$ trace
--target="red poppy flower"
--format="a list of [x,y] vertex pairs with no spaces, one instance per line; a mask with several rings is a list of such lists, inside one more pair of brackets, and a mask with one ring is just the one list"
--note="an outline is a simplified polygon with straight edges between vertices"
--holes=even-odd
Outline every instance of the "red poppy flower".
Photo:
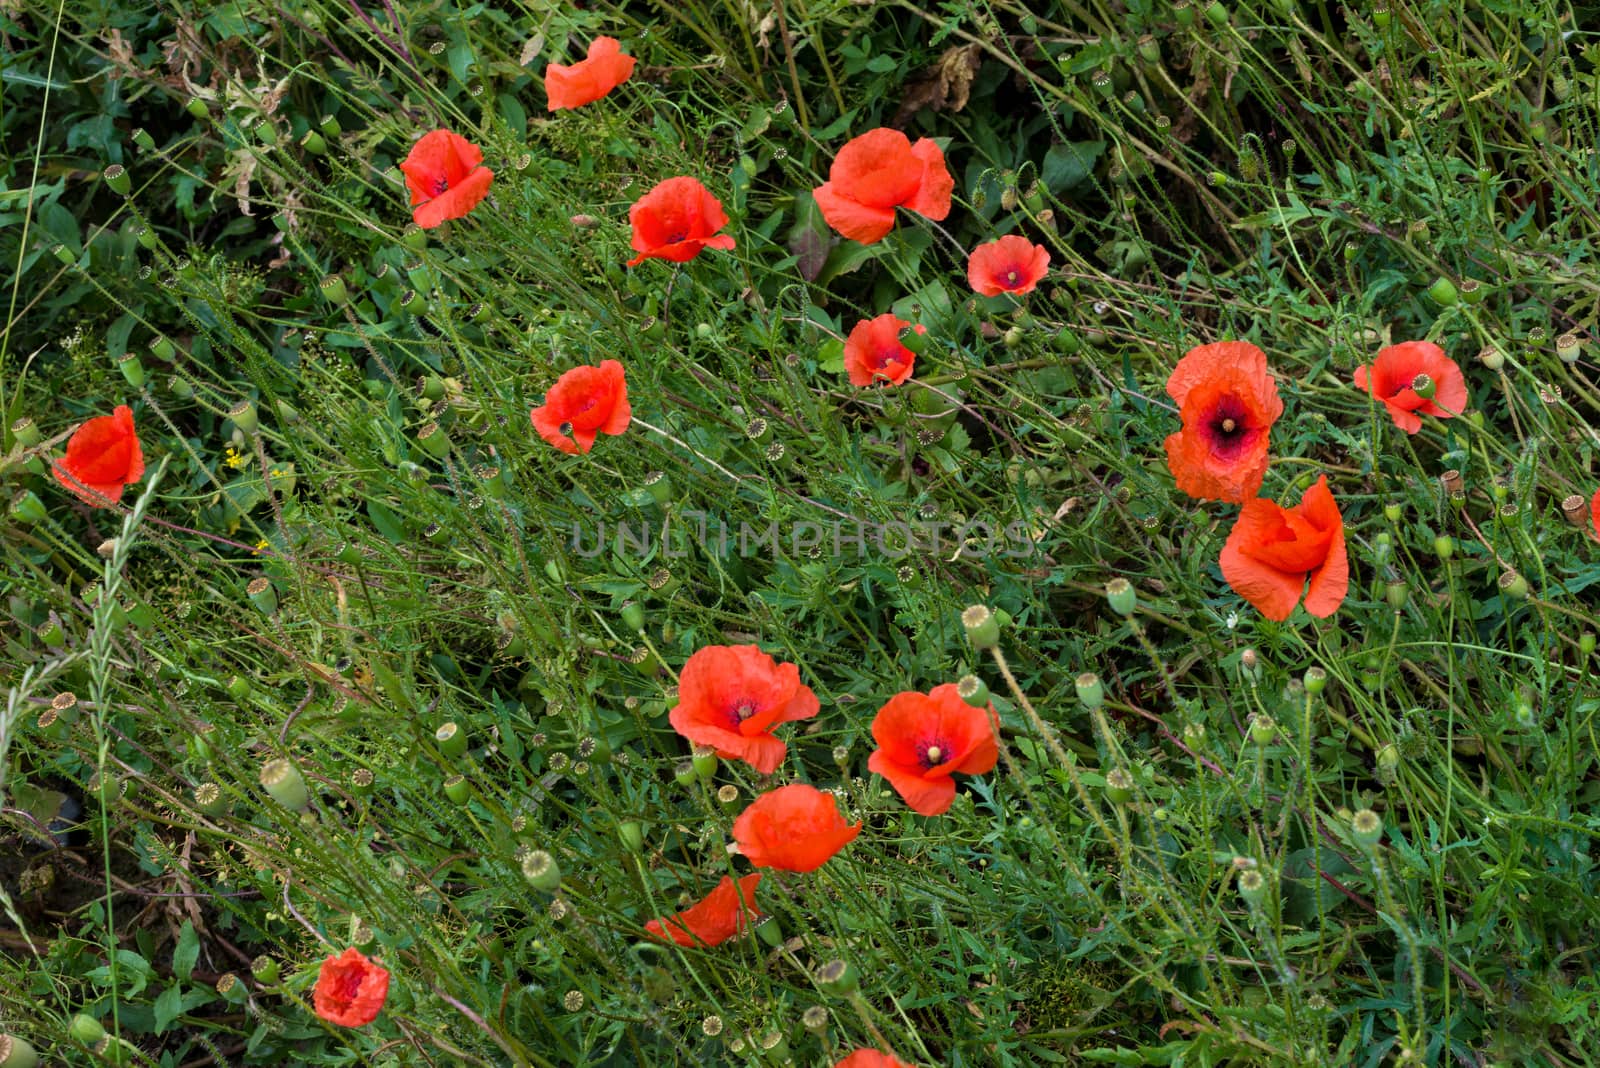
[[916,1066],[901,1061],[892,1055],[883,1053],[874,1049],[858,1049],[835,1063],[834,1068],[916,1068]]
[[633,231],[631,246],[639,254],[626,263],[630,268],[650,258],[656,258],[679,263],[693,259],[705,247],[730,250],[735,247],[734,237],[715,233],[729,222],[720,201],[694,177],[680,176],[662,181],[631,206],[629,216]]
[[346,1027],[360,1027],[372,1022],[377,1016],[385,1001],[390,983],[390,973],[351,946],[341,954],[328,957],[323,961],[313,995],[315,1013],[324,1020]]
[[1017,235],[1006,235],[996,240],[976,247],[969,257],[968,280],[972,289],[981,295],[991,297],[1004,293],[1022,295],[1031,292],[1046,273],[1051,259],[1048,250]]
[[809,785],[792,784],[766,792],[749,805],[734,822],[732,833],[741,853],[755,866],[809,873],[822,865],[859,834],[862,823],[847,824],[840,814],[834,797]]
[[763,873],[757,872],[739,879],[736,887],[733,878],[724,876],[716,888],[701,901],[671,917],[650,920],[645,929],[654,937],[662,941],[671,940],[682,946],[691,947],[696,945],[717,946],[744,932],[749,922],[747,914],[759,914],[754,903],[755,892]]
[[1590,535],[1600,541],[1600,490],[1597,490],[1591,500],[1590,508],[1591,516],[1591,521],[1593,529]]
[[[852,330],[845,343],[843,361],[851,383],[856,386],[870,386],[876,384],[899,385],[911,376],[916,354],[900,341],[901,333],[910,324],[891,313],[885,313],[870,319],[861,321]],[[926,334],[926,328],[919,324],[913,328],[917,334]]]
[[772,729],[782,723],[816,716],[821,705],[813,692],[801,682],[796,664],[778,663],[754,645],[738,646],[709,646],[696,651],[686,663],[679,679],[679,702],[668,715],[672,727],[692,744],[714,746],[721,758],[744,760],[762,774],[771,774],[785,758],[786,744],[772,735]]
[[68,440],[65,457],[53,463],[53,471],[58,483],[92,507],[109,507],[121,498],[125,486],[137,482],[143,475],[145,466],[129,406],[119,404],[111,415],[91,418],[83,423]]
[[1250,342],[1228,341],[1194,347],[1178,362],[1165,387],[1179,406],[1182,429],[1165,440],[1168,463],[1178,489],[1197,499],[1215,499],[1241,504],[1259,492],[1268,464],[1269,429],[1284,409],[1273,377],[1268,373],[1265,353]]
[[448,220],[463,217],[484,198],[493,178],[493,171],[481,166],[483,155],[478,146],[450,131],[441,129],[430,132],[417,141],[404,161],[399,165],[407,180],[416,225],[425,229],[435,228]]
[[869,757],[867,768],[883,776],[913,810],[928,817],[948,810],[956,794],[953,773],[981,774],[992,770],[998,757],[991,709],[978,709],[963,701],[952,683],[935,687],[930,693],[902,692],[891,698],[878,712],[870,728],[878,747]]
[[881,127],[853,138],[841,148],[830,168],[829,180],[814,190],[814,197],[828,225],[845,237],[867,245],[879,241],[894,227],[895,208],[902,206],[938,222],[949,214],[954,183],[937,142],[925,137],[913,144],[903,132]]
[[[1409,341],[1381,349],[1370,367],[1363,365],[1354,370],[1354,384],[1384,404],[1395,424],[1409,434],[1416,434],[1423,425],[1418,413],[1449,419],[1461,413],[1468,404],[1468,393],[1463,373],[1438,345],[1427,341]],[[1412,387],[1418,375],[1426,375],[1432,380],[1435,390],[1432,398],[1424,398]]]
[[628,401],[623,367],[618,360],[605,360],[598,367],[582,366],[566,371],[548,392],[544,404],[530,412],[532,425],[547,442],[567,453],[586,453],[590,451],[598,433],[621,435],[631,420],[631,407]]
[[619,40],[601,35],[590,44],[585,59],[570,65],[551,63],[546,67],[545,84],[549,111],[582,106],[602,98],[632,75],[636,61],[635,57],[621,54]]
[[1245,502],[1220,555],[1221,572],[1231,587],[1270,620],[1287,620],[1304,591],[1306,612],[1317,617],[1328,617],[1339,607],[1348,592],[1349,572],[1342,518],[1324,475],[1305,492],[1300,505],[1286,509],[1270,500],[1259,498]]

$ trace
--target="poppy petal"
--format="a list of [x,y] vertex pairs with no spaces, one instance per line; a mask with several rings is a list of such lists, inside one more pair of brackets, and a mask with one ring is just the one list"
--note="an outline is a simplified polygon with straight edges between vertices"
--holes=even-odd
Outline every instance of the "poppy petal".
[[844,237],[866,245],[881,241],[894,227],[895,215],[893,207],[872,207],[838,193],[831,181],[813,190],[814,198],[827,224]]
[[903,203],[905,207],[934,221],[942,221],[948,216],[951,206],[954,182],[947,168],[943,151],[932,138],[921,138],[911,148],[911,155],[924,165],[919,187],[910,200]]
[[489,168],[478,167],[458,184],[414,209],[413,218],[416,225],[423,229],[433,229],[446,221],[461,218],[473,209],[486,195],[495,173]]

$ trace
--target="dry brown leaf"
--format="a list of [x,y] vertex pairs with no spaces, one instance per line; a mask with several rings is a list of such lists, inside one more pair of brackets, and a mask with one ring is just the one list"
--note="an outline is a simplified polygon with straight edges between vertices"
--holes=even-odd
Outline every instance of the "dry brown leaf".
[[981,65],[981,49],[976,43],[962,46],[953,46],[946,51],[923,78],[910,84],[892,123],[896,127],[902,126],[917,111],[927,107],[937,111],[961,112],[965,107],[969,98],[972,83]]

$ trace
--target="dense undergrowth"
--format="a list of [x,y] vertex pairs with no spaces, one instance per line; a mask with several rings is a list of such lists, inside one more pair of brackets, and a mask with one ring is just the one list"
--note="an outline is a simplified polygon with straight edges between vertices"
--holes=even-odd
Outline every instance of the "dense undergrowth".
[[[1590,1064],[1600,1046],[1596,983],[1595,530],[1597,215],[1595,11],[1552,3],[1399,3],[1360,10],[1295,3],[852,3],[128,5],[0,0],[0,247],[7,311],[0,353],[8,701],[0,718],[0,1027],[59,1064],[831,1064],[852,1048],[882,1047],[915,1064]],[[1333,615],[1264,619],[1218,569],[1238,508],[1179,492],[1163,444],[1180,424],[1167,377],[1187,349],[1225,338],[1261,346],[1283,402],[1261,495],[1289,506],[1325,475],[1342,515],[1351,582]],[[711,949],[652,943],[644,928],[750,868],[726,849],[735,816],[769,787],[794,781],[834,790],[861,835],[814,873],[768,872],[757,905],[777,923]],[[783,729],[789,755],[770,779],[731,759],[702,775],[668,722],[679,670],[703,646],[755,644],[798,669],[822,710]],[[939,816],[917,816],[867,765],[880,706],[972,674],[987,683],[1000,720],[1000,760]],[[882,125],[939,141],[955,182],[953,210],[937,223],[905,211],[879,244],[840,240],[811,196],[847,140]],[[1352,378],[1386,344],[1432,340],[1464,370],[1469,410],[1408,436]],[[735,248],[630,267],[629,207],[661,179],[696,176],[726,207]],[[612,358],[625,365],[633,423],[580,456],[548,446],[529,420],[561,373]],[[494,185],[468,216],[419,232],[397,164],[437,127],[481,145]],[[148,468],[115,509],[87,507],[49,474],[71,431],[128,403]],[[377,1021],[342,1029],[312,1011],[319,963],[352,945],[384,963],[393,981]],[[849,385],[842,344],[857,322],[888,312],[926,328],[910,380],[882,390]],[[605,33],[639,59],[632,78],[592,105],[548,112],[541,74]],[[1013,232],[1050,250],[1050,273],[1027,298],[974,296],[965,271],[973,247]],[[301,772],[311,799],[298,815],[262,789],[262,765],[283,758]],[[998,653],[975,649],[960,619],[974,603],[1004,614]],[[555,891],[529,884],[527,851],[545,851],[563,874]],[[855,994],[819,978],[836,959],[860,976]],[[1120,577],[1137,591],[1132,612],[1103,592]]]

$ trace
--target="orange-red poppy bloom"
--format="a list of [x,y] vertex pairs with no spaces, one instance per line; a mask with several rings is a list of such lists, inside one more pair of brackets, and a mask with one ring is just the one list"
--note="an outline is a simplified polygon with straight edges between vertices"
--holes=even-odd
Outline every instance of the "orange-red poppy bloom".
[[902,1061],[890,1054],[886,1054],[874,1049],[863,1048],[854,1051],[835,1063],[834,1068],[917,1068],[915,1066]]
[[590,44],[585,59],[570,65],[551,63],[546,68],[544,84],[550,111],[582,106],[602,98],[631,76],[637,59],[620,52],[620,42],[615,38],[600,36]]
[[881,127],[853,138],[841,148],[830,168],[829,180],[814,190],[814,197],[828,225],[845,237],[867,245],[879,241],[893,228],[896,208],[901,206],[938,222],[949,214],[954,183],[939,145],[930,138],[919,139],[914,145],[903,132]]
[[631,407],[628,401],[623,367],[618,360],[605,360],[598,367],[582,366],[566,371],[548,392],[544,404],[530,412],[532,425],[545,440],[565,453],[589,453],[598,433],[621,435],[631,420]]
[[390,973],[353,947],[349,947],[342,954],[330,956],[323,961],[313,993],[315,1014],[325,1020],[344,1027],[361,1027],[373,1021],[384,1004],[390,984]]
[[[1358,367],[1354,373],[1354,384],[1384,404],[1396,426],[1410,434],[1416,434],[1422,427],[1421,414],[1450,418],[1461,413],[1468,404],[1468,392],[1463,373],[1438,345],[1427,341],[1409,341],[1381,349],[1372,364]],[[1427,375],[1435,390],[1429,399],[1422,396],[1413,388],[1419,375]]]
[[754,904],[755,892],[763,873],[757,872],[741,878],[736,885],[732,877],[724,876],[716,888],[701,901],[673,916],[649,921],[645,929],[654,937],[663,941],[670,940],[687,947],[696,945],[717,946],[742,933],[748,927],[750,915],[760,915]]
[[1600,490],[1597,490],[1591,499],[1590,507],[1592,530],[1590,535],[1600,541]]
[[672,728],[693,744],[713,746],[722,758],[744,760],[762,774],[771,774],[785,758],[786,744],[771,733],[781,723],[816,716],[821,705],[812,690],[801,682],[797,665],[778,662],[755,645],[736,646],[709,646],[696,651],[687,661],[679,678],[679,702],[668,715]]
[[792,784],[766,792],[749,805],[734,822],[732,834],[741,852],[754,866],[809,873],[821,866],[860,833],[862,823],[848,824],[840,814],[834,796],[805,784]]
[[[910,324],[891,313],[884,314],[859,322],[848,336],[844,347],[843,362],[852,386],[868,386],[876,384],[899,385],[911,376],[916,354],[900,340],[902,333]],[[926,328],[919,324],[912,329],[918,334],[925,334]]]
[[1050,259],[1048,250],[1017,235],[1008,235],[976,247],[968,259],[968,281],[972,289],[981,295],[991,298],[1005,292],[1022,296],[1032,291],[1047,272]]
[[993,723],[994,710],[970,706],[958,694],[955,684],[943,684],[926,694],[905,691],[892,697],[878,712],[870,728],[878,747],[869,757],[867,768],[885,778],[912,810],[926,816],[940,815],[950,807],[956,794],[953,773],[982,774],[993,769],[998,755]]
[[53,474],[62,486],[93,507],[109,507],[121,498],[125,486],[139,481],[145,470],[141,447],[135,431],[131,409],[126,405],[118,405],[111,415],[91,418],[83,423],[68,440],[65,457],[53,463]]
[[633,230],[631,246],[639,254],[626,264],[632,267],[651,257],[680,263],[693,259],[705,247],[730,250],[736,246],[733,236],[716,234],[729,221],[720,201],[694,177],[681,176],[663,180],[631,206],[629,215]]
[[426,134],[414,144],[408,156],[400,165],[410,191],[414,222],[421,228],[430,229],[467,214],[484,198],[493,179],[493,171],[481,165],[483,158],[481,149],[463,137],[448,130],[439,129]]
[[1243,341],[1226,341],[1194,347],[1178,362],[1165,387],[1179,406],[1182,429],[1165,440],[1169,468],[1179,489],[1195,498],[1241,503],[1253,497],[1259,490],[1268,466],[1269,429],[1284,409],[1273,377],[1268,373],[1265,353],[1254,345]]
[[1245,502],[1220,555],[1221,572],[1231,587],[1270,620],[1287,620],[1304,592],[1306,612],[1317,617],[1330,616],[1348,594],[1349,572],[1342,518],[1324,475],[1305,492],[1300,505],[1288,509],[1261,497]]

